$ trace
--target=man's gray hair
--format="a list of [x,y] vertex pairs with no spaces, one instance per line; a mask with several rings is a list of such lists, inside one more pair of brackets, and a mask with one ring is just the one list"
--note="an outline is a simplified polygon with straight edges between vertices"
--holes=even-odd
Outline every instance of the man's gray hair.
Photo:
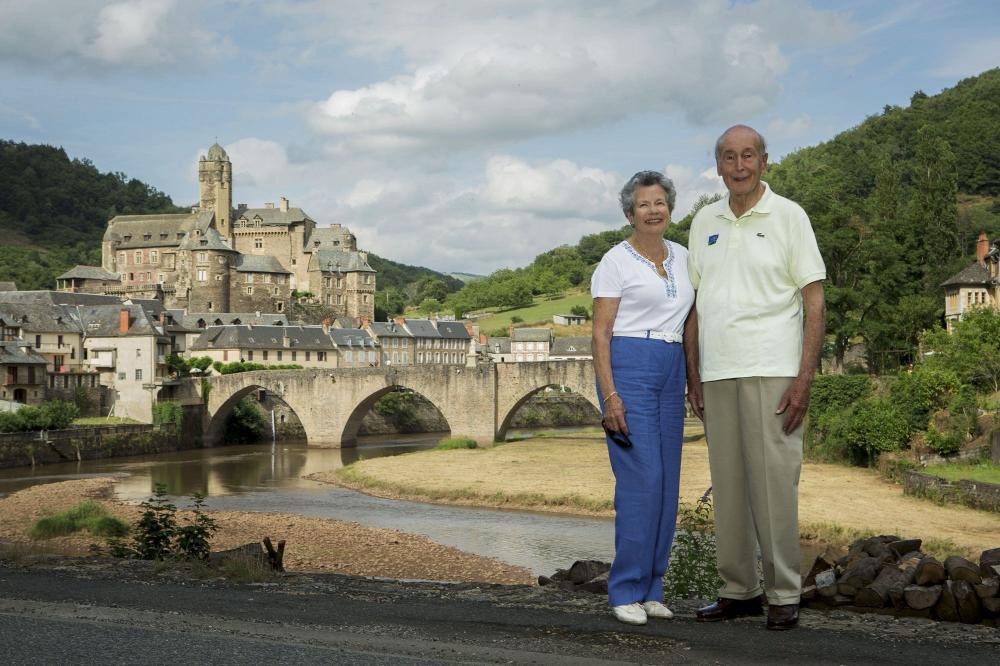
[[672,181],[661,173],[656,171],[640,171],[635,174],[626,182],[619,195],[620,204],[625,215],[630,218],[634,213],[635,193],[637,188],[658,185],[666,192],[668,206],[671,212],[674,210],[676,199],[676,189]]
[[722,153],[722,143],[728,133],[736,129],[745,129],[750,131],[756,135],[757,139],[759,153],[764,156],[767,152],[766,140],[760,132],[749,126],[740,124],[732,126],[722,133],[717,140],[715,148],[715,158],[718,161]]

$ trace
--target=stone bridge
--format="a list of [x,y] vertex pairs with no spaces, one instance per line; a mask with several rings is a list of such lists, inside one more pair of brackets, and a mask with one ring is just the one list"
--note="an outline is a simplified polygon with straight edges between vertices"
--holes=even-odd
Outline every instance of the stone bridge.
[[[473,368],[453,366],[399,366],[388,368],[364,368],[281,370],[266,370],[215,376],[205,379],[208,395],[205,413],[204,442],[208,446],[221,442],[226,418],[240,399],[261,388],[284,401],[298,416],[305,430],[309,444],[336,447],[354,445],[362,420],[377,400],[390,391],[408,389],[418,393],[435,405],[447,421],[453,436],[467,436],[484,443],[503,439],[513,415],[530,396],[548,386],[565,386],[584,397],[596,408],[598,404],[593,367],[589,360],[529,363],[485,364]],[[176,397],[189,400],[202,397],[202,379],[186,379],[177,388]]]

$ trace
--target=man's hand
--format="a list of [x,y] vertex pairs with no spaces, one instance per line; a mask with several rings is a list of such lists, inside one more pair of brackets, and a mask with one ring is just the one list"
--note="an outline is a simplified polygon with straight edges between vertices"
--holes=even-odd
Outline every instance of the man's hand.
[[774,414],[785,414],[783,425],[783,433],[789,434],[797,429],[802,423],[807,412],[810,399],[810,389],[811,381],[807,380],[796,379],[783,395]]
[[704,421],[704,416],[703,412],[704,408],[702,388],[700,381],[688,382],[688,400],[693,412],[700,420]]

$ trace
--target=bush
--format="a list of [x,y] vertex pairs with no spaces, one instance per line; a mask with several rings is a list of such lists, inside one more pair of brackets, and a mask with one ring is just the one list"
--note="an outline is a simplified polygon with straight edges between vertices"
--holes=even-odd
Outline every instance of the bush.
[[17,432],[62,429],[69,427],[79,414],[79,410],[75,403],[55,400],[43,403],[38,406],[25,405],[21,407],[15,412],[6,412],[0,413],[0,432]]
[[154,426],[166,423],[174,423],[178,428],[182,425],[183,415],[183,408],[179,402],[175,401],[158,401],[153,404],[152,413]]
[[477,449],[477,442],[470,438],[454,437],[452,438],[446,438],[441,440],[436,444],[435,449],[440,450],[463,449]]
[[191,495],[194,518],[185,526],[177,526],[176,506],[168,501],[165,484],[155,484],[153,497],[141,503],[143,513],[135,527],[132,541],[128,544],[116,536],[108,539],[111,553],[115,557],[152,560],[183,559],[206,560],[210,551],[210,538],[218,529],[217,523],[204,512],[205,496],[198,493]]
[[723,583],[717,572],[717,559],[711,498],[706,494],[693,507],[683,503],[679,504],[677,526],[667,571],[664,578],[664,595],[669,599],[711,598],[716,596]]
[[401,432],[416,432],[421,425],[416,413],[415,398],[412,393],[400,391],[391,391],[383,396],[375,403],[374,410],[379,414],[387,418]]
[[242,443],[258,441],[263,437],[268,426],[264,414],[253,397],[248,396],[240,400],[235,406],[226,421],[224,438],[228,442],[238,442]]
[[268,370],[303,369],[303,366],[298,364],[263,364],[254,362],[242,361],[237,361],[225,364],[212,365],[220,374],[231,374],[251,371]]
[[522,323],[524,320],[523,318],[517,315],[513,315],[510,319],[511,323],[514,324],[518,323]]
[[829,452],[837,452],[852,463],[870,466],[876,462],[879,454],[883,452],[898,450],[908,443],[910,433],[906,417],[893,401],[883,398],[868,398],[857,405],[852,409],[842,413],[831,422],[830,429],[824,448]]
[[890,387],[889,395],[894,405],[906,420],[909,431],[913,433],[925,430],[932,414],[948,404],[952,396],[958,393],[961,385],[957,376],[953,371],[936,369],[920,365],[912,373],[900,375]]
[[582,305],[575,305],[570,308],[570,314],[585,317],[588,321],[590,318],[590,314],[586,306]]

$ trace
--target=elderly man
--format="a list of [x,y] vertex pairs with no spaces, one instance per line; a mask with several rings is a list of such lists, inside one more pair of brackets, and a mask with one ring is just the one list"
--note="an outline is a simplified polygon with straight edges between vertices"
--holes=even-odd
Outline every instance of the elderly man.
[[[800,588],[797,492],[802,456],[802,428],[824,332],[825,311],[822,284],[826,272],[808,217],[799,205],[773,192],[762,179],[768,160],[764,138],[751,127],[737,125],[724,132],[716,144],[717,169],[730,195],[701,209],[692,223],[689,240],[689,273],[696,290],[696,317],[689,317],[684,337],[691,408],[705,423],[713,485],[719,573],[724,582],[716,602],[696,612],[700,621],[715,621],[762,613],[765,594],[768,602],[768,629],[788,629],[797,626]],[[756,554],[758,546],[763,557],[763,591],[760,584]]]

